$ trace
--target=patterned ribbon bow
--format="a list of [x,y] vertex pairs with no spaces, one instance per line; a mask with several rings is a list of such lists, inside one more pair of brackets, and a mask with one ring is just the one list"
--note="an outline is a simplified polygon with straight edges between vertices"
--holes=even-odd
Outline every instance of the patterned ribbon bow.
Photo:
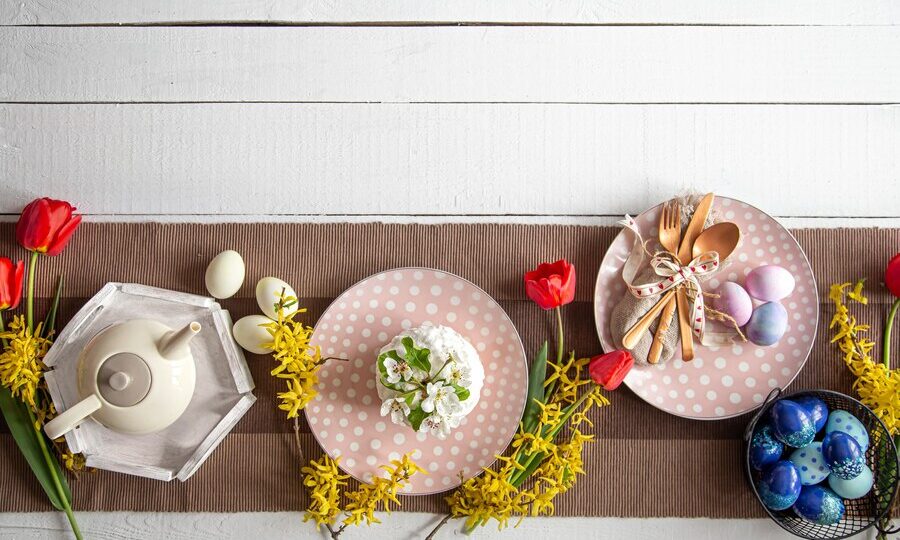
[[691,323],[692,331],[703,344],[705,321],[704,302],[699,277],[716,272],[719,268],[719,258],[717,252],[707,252],[700,255],[685,265],[680,264],[676,256],[667,252],[658,252],[651,257],[650,264],[656,274],[662,278],[654,282],[643,284],[634,283],[637,274],[643,264],[644,256],[647,252],[644,241],[633,218],[627,215],[619,224],[630,230],[636,236],[631,252],[623,268],[623,279],[631,294],[640,298],[659,296],[671,289],[683,285],[689,289],[693,298],[691,309]]

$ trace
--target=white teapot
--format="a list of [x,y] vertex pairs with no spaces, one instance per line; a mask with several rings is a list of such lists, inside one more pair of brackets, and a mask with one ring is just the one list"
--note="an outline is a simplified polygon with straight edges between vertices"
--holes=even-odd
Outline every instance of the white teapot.
[[192,322],[180,330],[174,330],[155,320],[137,319],[109,326],[94,337],[83,350],[78,361],[78,387],[81,400],[44,425],[45,433],[52,439],[58,438],[76,427],[89,416],[113,431],[134,434],[152,433],[168,427],[182,415],[193,397],[196,377],[194,360],[188,343],[201,329],[199,322]]

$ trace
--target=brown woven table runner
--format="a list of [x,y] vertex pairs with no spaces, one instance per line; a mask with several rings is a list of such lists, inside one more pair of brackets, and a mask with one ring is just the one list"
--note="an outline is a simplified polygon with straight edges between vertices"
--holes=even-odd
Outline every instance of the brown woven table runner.
[[[64,322],[107,281],[134,282],[204,295],[205,264],[220,250],[232,248],[242,253],[248,266],[245,284],[235,297],[222,302],[235,319],[257,311],[252,287],[264,275],[279,276],[294,285],[309,310],[306,321],[311,324],[338,294],[365,276],[392,267],[425,266],[446,270],[472,280],[497,299],[515,323],[530,354],[553,330],[551,318],[524,297],[521,274],[538,263],[564,257],[576,264],[579,280],[575,303],[565,309],[569,342],[582,356],[600,352],[592,314],[593,285],[602,256],[619,229],[608,227],[500,225],[274,224],[84,224],[62,257],[42,259],[38,297],[51,296],[51,276],[63,274],[67,280],[60,312]],[[612,405],[593,414],[598,443],[587,446],[585,460],[588,474],[556,504],[557,515],[650,517],[661,516],[737,518],[764,516],[746,486],[742,471],[742,431],[749,417],[713,422],[691,421],[662,413],[623,387],[611,395]],[[274,406],[274,394],[282,387],[268,375],[271,364],[268,357],[247,355],[259,400],[192,479],[167,483],[101,471],[71,480],[76,510],[233,512],[298,510],[306,506],[291,425]],[[828,337],[827,326],[833,309],[826,303],[829,283],[869,277],[870,303],[859,319],[873,324],[872,339],[876,338],[890,299],[879,285],[886,260],[900,248],[900,229],[817,229],[793,231],[809,257],[818,282],[822,314],[811,358],[791,389],[826,388],[848,393],[852,382]],[[37,511],[51,508],[3,425],[0,449],[0,511]],[[403,498],[403,510],[444,512],[441,495]],[[14,244],[13,224],[0,224],[0,255],[25,256]],[[306,456],[320,455],[304,421],[301,438]]]

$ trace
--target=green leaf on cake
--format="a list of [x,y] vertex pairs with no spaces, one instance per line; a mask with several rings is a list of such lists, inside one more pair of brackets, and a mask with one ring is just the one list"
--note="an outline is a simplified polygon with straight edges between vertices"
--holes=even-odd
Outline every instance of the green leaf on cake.
[[424,411],[421,407],[412,410],[407,417],[410,422],[413,429],[417,432],[422,422],[429,414]]
[[451,385],[454,389],[455,393],[458,397],[460,401],[466,401],[470,396],[470,391],[466,388],[460,386],[456,384],[451,383]]
[[421,370],[427,374],[430,373],[431,368],[431,364],[429,359],[430,355],[430,350],[426,348],[416,348],[411,337],[404,337],[401,341],[405,349],[406,362],[412,367]]

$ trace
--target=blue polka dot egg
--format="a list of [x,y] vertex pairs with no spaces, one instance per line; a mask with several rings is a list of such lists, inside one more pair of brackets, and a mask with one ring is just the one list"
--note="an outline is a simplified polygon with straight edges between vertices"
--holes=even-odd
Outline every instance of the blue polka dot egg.
[[847,411],[839,410],[835,410],[828,416],[828,420],[825,427],[826,433],[838,431],[846,433],[855,439],[859,445],[864,454],[869,445],[869,435],[863,424],[855,417]]
[[793,507],[796,514],[806,520],[822,525],[830,525],[838,523],[842,518],[845,512],[845,508],[841,499],[831,489],[816,485],[803,487]]
[[791,461],[783,460],[776,463],[763,472],[757,485],[757,491],[763,504],[771,510],[779,511],[791,507],[799,497],[802,486],[799,473],[797,469]]
[[857,441],[849,435],[839,430],[826,434],[822,442],[822,451],[826,464],[833,474],[844,480],[852,480],[861,474],[865,465],[864,455]]
[[812,442],[816,433],[815,424],[805,408],[791,400],[783,399],[774,403],[771,410],[771,417],[775,438],[784,444],[796,448],[803,448]]
[[797,467],[802,485],[806,486],[817,484],[825,480],[830,475],[830,469],[826,466],[822,451],[822,442],[814,442],[806,447],[794,450],[788,459]]
[[757,470],[762,470],[780,459],[784,449],[784,445],[779,441],[775,439],[771,425],[765,424],[755,432],[751,440],[749,451],[749,458],[752,467]]

